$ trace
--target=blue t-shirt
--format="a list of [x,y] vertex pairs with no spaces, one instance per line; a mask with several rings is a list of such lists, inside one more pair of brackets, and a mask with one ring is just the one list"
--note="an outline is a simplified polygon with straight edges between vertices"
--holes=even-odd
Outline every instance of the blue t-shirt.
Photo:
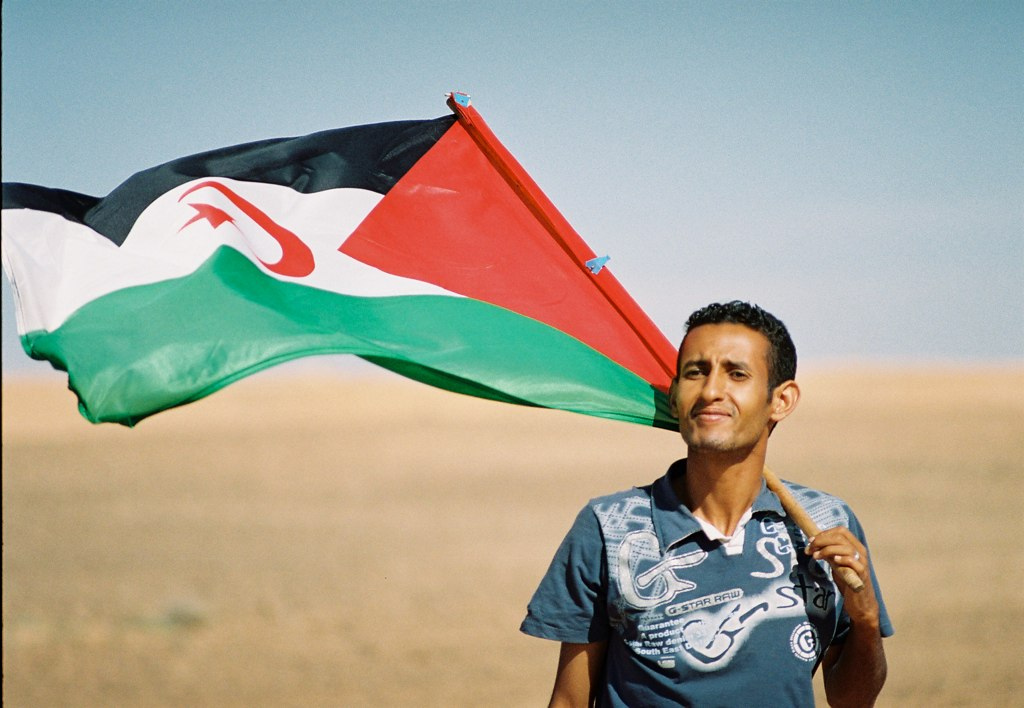
[[[598,706],[696,705],[701,706],[814,706],[811,678],[829,644],[842,640],[850,627],[828,564],[805,555],[806,537],[786,515],[777,497],[764,486],[752,506],[752,516],[743,529],[742,550],[708,538],[697,519],[676,497],[671,479],[686,472],[683,459],[652,485],[592,500],[577,517],[529,605],[521,631],[538,637],[576,644],[608,640],[603,686],[598,693]],[[822,529],[843,524],[866,545],[863,529],[847,505],[835,497],[787,482],[789,489]],[[893,634],[872,567],[872,579],[880,605],[882,636]]]

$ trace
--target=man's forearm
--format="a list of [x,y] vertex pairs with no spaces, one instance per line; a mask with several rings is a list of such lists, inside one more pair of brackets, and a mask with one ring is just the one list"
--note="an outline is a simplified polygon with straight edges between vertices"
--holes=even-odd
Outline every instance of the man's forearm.
[[860,707],[873,705],[884,684],[887,674],[887,665],[881,635],[877,626],[855,624],[842,644],[835,648],[838,654],[834,661],[825,668],[824,681],[826,696],[831,707]]

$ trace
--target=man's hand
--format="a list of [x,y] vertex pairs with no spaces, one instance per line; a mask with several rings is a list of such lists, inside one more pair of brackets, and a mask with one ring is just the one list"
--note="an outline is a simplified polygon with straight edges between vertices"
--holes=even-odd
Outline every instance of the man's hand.
[[825,560],[835,569],[841,567],[849,568],[860,578],[864,585],[861,591],[855,591],[843,581],[841,573],[833,573],[836,583],[843,596],[845,609],[854,624],[873,625],[877,630],[879,622],[879,607],[871,580],[869,568],[868,550],[847,528],[841,526],[823,531],[808,541],[806,552],[817,560]]

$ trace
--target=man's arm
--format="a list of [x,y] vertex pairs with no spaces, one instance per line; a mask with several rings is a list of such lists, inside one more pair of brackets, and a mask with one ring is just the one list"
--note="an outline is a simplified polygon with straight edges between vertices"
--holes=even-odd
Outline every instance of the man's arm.
[[548,708],[588,708],[593,704],[604,665],[607,641],[585,644],[562,642],[554,687]]
[[838,574],[834,577],[844,599],[844,610],[850,619],[851,627],[843,641],[829,647],[822,659],[822,673],[827,700],[831,706],[872,706],[886,681],[887,670],[880,625],[880,611],[869,568],[867,548],[846,528],[838,527],[823,532],[809,541],[807,552],[817,559],[827,560],[834,567],[844,566],[853,569],[865,584],[859,593],[846,585]]

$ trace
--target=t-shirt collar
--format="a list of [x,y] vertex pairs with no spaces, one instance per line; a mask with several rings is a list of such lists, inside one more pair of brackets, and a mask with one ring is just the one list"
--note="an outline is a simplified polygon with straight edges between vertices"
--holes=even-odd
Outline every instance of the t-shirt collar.
[[[686,470],[686,460],[682,459],[673,463],[665,474],[652,485],[652,516],[661,551],[664,554],[669,548],[695,533],[702,532],[702,528],[694,515],[678,498],[672,486],[672,480],[684,474]],[[752,512],[755,517],[760,513],[772,513],[781,517],[786,515],[777,496],[769,490],[762,479],[760,490],[752,505]]]

